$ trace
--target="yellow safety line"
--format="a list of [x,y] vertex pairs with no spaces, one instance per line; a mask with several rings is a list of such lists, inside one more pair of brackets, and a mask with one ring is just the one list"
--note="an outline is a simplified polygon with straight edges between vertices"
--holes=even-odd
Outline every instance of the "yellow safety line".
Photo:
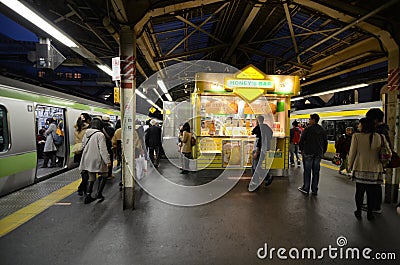
[[339,169],[339,167],[337,166],[327,164],[323,163],[320,163],[321,166],[331,169],[338,171]]
[[81,180],[80,179],[73,182],[37,201],[15,212],[0,220],[0,237],[2,237],[31,219],[37,215],[61,200],[69,196],[75,192],[80,184]]

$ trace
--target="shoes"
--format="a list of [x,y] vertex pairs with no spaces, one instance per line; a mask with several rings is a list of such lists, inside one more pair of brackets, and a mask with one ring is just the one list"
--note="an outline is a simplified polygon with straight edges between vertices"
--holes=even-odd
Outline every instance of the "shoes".
[[265,182],[265,187],[266,187],[272,184],[274,176],[273,178],[272,174]]
[[317,192],[313,192],[311,193],[313,196],[317,196],[319,194]]
[[78,194],[79,196],[83,196],[83,191],[82,190],[78,190]]
[[338,174],[343,175],[345,175],[345,173],[343,173],[343,172],[339,170],[338,173]]
[[299,161],[297,161],[297,165],[299,169],[301,166],[301,162]]
[[84,204],[88,204],[96,200],[96,198],[95,200],[92,196],[91,198],[91,195],[88,195],[85,197]]
[[304,194],[308,195],[310,193],[304,189],[302,188],[304,187],[298,187],[298,190]]
[[100,195],[97,195],[97,200],[98,198],[99,202],[103,202],[105,198],[102,194],[98,194]]
[[355,217],[359,220],[361,220],[362,216],[361,218],[361,210],[358,210],[354,211],[354,213]]
[[[382,214],[383,210],[382,212],[382,209],[375,209],[371,211],[374,213],[381,214]],[[368,208],[366,204],[363,204],[361,208],[363,211],[368,211]]]
[[372,212],[370,214],[368,211],[367,215],[367,219],[370,221],[374,220],[375,218],[375,217]]

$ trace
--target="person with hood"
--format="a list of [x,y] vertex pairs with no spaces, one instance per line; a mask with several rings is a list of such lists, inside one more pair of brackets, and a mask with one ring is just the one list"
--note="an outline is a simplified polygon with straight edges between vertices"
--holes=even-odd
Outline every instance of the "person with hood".
[[309,120],[309,124],[303,132],[301,136],[299,144],[299,148],[302,153],[304,173],[303,171],[303,186],[299,187],[298,190],[303,193],[307,195],[309,194],[310,186],[311,186],[312,195],[316,196],[318,194],[318,190],[320,167],[320,163],[323,156],[327,149],[328,144],[327,135],[326,131],[318,123],[320,118],[318,114],[311,114]]
[[[45,156],[42,168],[53,167],[57,166],[56,165],[56,154],[57,148],[55,144],[54,143],[54,136],[56,133],[57,129],[56,120],[53,118],[49,118],[46,120],[46,124],[48,124],[48,128],[45,132],[46,137],[46,141],[44,147],[44,154]],[[49,167],[48,164],[49,160],[51,160],[51,164]]]
[[[107,175],[108,169],[111,165],[111,160],[107,148],[105,135],[101,131],[103,126],[102,121],[96,118],[91,121],[90,127],[91,128],[87,129],[82,141],[83,152],[82,153],[82,158],[79,166],[79,170],[83,171],[83,170],[87,171],[89,176],[87,194],[84,203],[87,204],[92,202],[96,199],[91,196],[96,178],[97,175],[102,176],[102,180],[106,180],[105,176]],[[102,195],[102,191],[104,188],[103,182],[99,184],[99,188],[97,195],[97,199],[104,200],[104,196]]]

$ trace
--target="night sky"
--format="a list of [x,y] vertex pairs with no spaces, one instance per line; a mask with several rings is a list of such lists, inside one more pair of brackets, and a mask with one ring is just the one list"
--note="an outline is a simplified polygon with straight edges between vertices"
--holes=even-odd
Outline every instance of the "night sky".
[[29,41],[38,42],[38,39],[36,35],[18,24],[4,15],[0,13],[0,33],[1,33],[15,40],[22,41]]

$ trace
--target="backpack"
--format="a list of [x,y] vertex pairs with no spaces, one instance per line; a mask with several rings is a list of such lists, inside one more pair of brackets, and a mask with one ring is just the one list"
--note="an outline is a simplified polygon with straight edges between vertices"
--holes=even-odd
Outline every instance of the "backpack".
[[53,141],[56,146],[59,146],[63,144],[64,138],[63,136],[56,133],[53,135],[52,133],[53,138]]
[[300,129],[296,128],[291,129],[293,130],[293,137],[292,141],[294,144],[298,144],[300,140],[301,134]]

